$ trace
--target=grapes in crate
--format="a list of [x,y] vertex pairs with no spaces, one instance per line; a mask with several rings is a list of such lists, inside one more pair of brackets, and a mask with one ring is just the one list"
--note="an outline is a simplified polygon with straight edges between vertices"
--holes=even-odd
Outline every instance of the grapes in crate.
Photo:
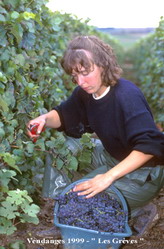
[[55,198],[59,204],[58,218],[60,223],[72,226],[80,227],[84,228],[103,232],[120,233],[125,231],[125,219],[127,214],[125,212],[122,208],[118,200],[114,197],[105,192],[100,193],[95,196],[91,198],[87,199],[83,196],[78,196],[76,192],[70,191],[64,195],[61,195]]

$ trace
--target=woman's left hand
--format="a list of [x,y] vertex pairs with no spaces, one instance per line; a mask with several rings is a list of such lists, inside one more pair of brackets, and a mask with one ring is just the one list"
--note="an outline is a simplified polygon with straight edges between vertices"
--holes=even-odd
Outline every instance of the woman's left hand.
[[152,158],[153,158],[153,155],[149,154],[143,154],[145,153],[139,151],[133,150],[127,157],[111,169],[105,173],[97,175],[93,178],[85,181],[81,183],[74,187],[73,191],[82,191],[77,194],[80,195],[85,195],[87,199],[88,198],[92,197],[102,191],[109,187],[113,182],[131,172],[137,169]]
[[105,172],[105,174],[99,174],[97,175],[93,178],[85,181],[79,184],[74,187],[73,191],[82,191],[77,194],[80,195],[84,195],[87,197],[85,198],[90,198],[99,193],[100,192],[101,192],[111,185],[113,181],[112,178],[113,177],[109,178],[109,174],[108,176]]

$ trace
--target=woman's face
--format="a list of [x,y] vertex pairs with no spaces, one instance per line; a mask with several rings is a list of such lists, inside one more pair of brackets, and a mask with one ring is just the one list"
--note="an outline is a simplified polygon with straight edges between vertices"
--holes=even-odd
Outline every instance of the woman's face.
[[77,73],[74,69],[72,72],[72,76],[74,81],[75,82],[85,91],[89,94],[93,94],[97,97],[101,95],[106,89],[107,87],[103,85],[103,83],[101,77],[102,71],[103,69],[94,64],[93,63],[93,68],[89,72],[83,67],[79,65],[79,68]]

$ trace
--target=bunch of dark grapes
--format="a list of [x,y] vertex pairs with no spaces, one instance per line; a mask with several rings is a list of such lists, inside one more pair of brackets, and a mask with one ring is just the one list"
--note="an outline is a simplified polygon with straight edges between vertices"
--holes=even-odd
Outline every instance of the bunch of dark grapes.
[[70,191],[63,196],[61,195],[55,198],[59,203],[58,217],[60,223],[72,226],[80,227],[93,230],[104,232],[116,233],[120,233],[125,231],[125,220],[126,214],[122,208],[119,202],[116,198],[110,196],[105,192],[100,193],[95,196],[91,198],[87,199],[83,196],[78,196],[76,192]]

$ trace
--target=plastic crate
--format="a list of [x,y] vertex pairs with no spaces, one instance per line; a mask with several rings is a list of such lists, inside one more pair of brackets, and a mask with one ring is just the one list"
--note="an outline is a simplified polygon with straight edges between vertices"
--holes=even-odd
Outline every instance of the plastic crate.
[[[64,248],[69,249],[103,249],[108,248],[115,249],[120,248],[121,244],[121,240],[123,240],[127,237],[129,237],[132,233],[130,228],[128,224],[128,210],[126,202],[120,191],[116,189],[117,188],[112,185],[104,192],[110,193],[109,194],[114,196],[120,203],[123,209],[127,214],[126,218],[125,219],[125,232],[123,233],[119,233],[101,232],[93,230],[78,227],[61,224],[57,216],[59,208],[59,206],[58,202],[55,203],[54,214],[54,224],[60,229],[63,240],[63,244]],[[77,184],[87,180],[89,179],[83,179],[75,182],[71,184],[65,188],[61,195],[64,195]]]

